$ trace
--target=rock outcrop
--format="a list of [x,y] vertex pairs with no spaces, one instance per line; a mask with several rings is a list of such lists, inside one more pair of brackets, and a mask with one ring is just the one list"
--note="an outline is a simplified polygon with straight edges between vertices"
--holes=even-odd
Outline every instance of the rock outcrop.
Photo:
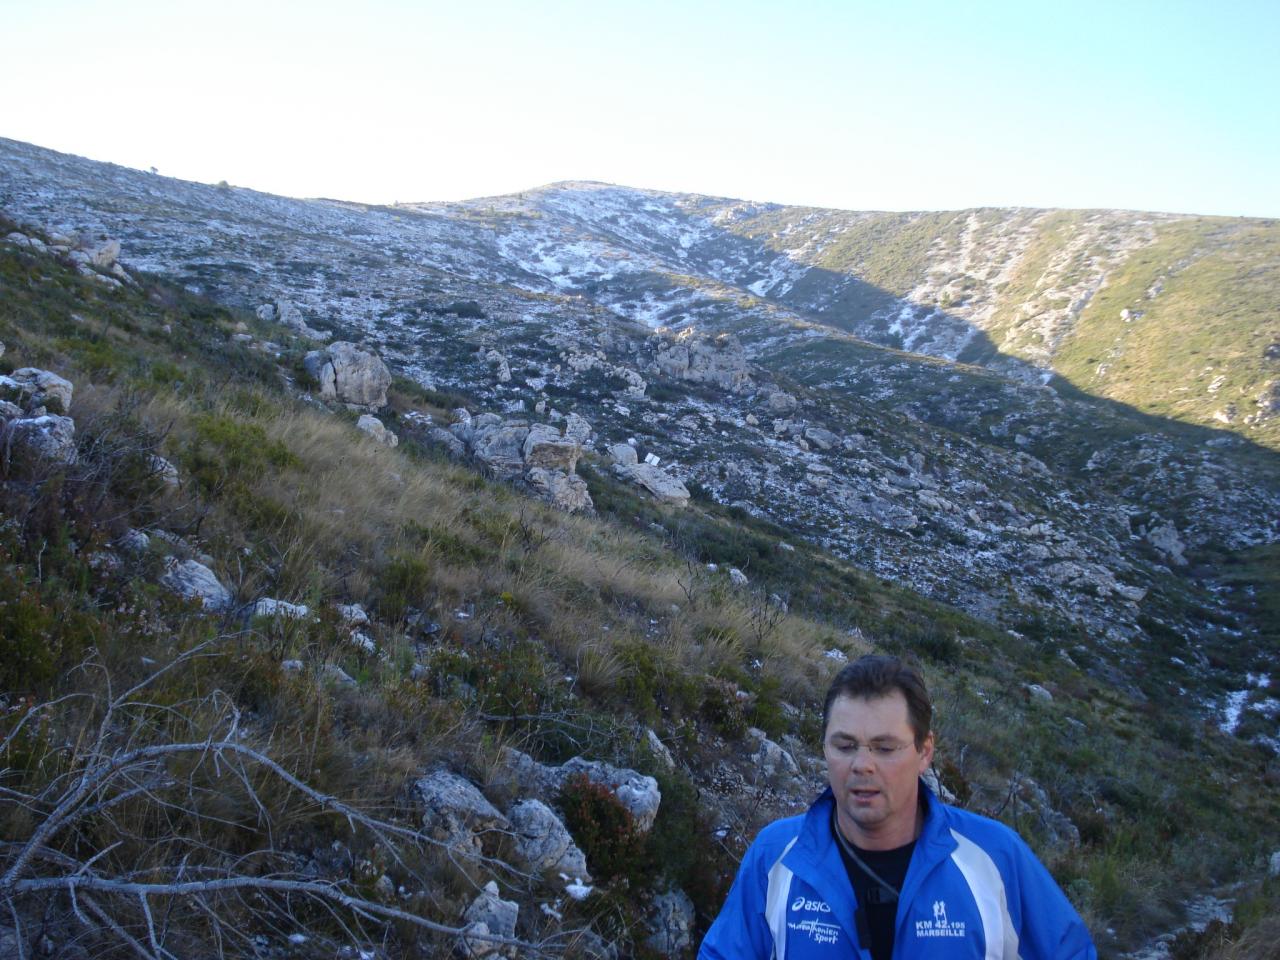
[[399,437],[385,426],[380,419],[370,414],[364,414],[359,417],[356,425],[358,429],[370,436],[374,441],[389,447],[396,447],[399,442]]
[[232,594],[218,579],[209,567],[193,559],[179,560],[175,558],[169,558],[167,571],[160,578],[161,584],[181,596],[200,601],[204,608],[212,612],[223,612],[230,608],[233,602]]
[[472,783],[447,770],[437,770],[420,778],[411,785],[410,792],[414,803],[421,811],[423,827],[427,834],[465,853],[480,854],[484,836],[494,831],[507,831],[510,827],[509,822]]
[[655,821],[661,800],[661,794],[654,778],[630,769],[615,767],[604,762],[576,757],[557,767],[540,764],[526,754],[507,747],[503,752],[502,774],[513,787],[532,794],[545,801],[553,800],[568,779],[575,776],[583,776],[593,783],[608,787],[633,816],[639,830],[648,832]]
[[616,461],[612,468],[615,474],[642,487],[660,501],[679,507],[687,506],[690,496],[689,489],[680,481],[651,463],[638,463],[626,464]]
[[498,953],[507,956],[515,956],[515,947],[482,938],[487,935],[509,938],[515,937],[519,908],[517,902],[502,899],[496,882],[490,881],[465,911],[463,919],[467,922],[469,933],[482,936],[466,936],[463,940],[466,957],[483,957]]
[[317,382],[320,396],[324,399],[342,403],[353,409],[374,412],[387,404],[387,390],[392,382],[392,375],[383,361],[375,354],[347,341],[337,341],[320,350],[309,352],[304,359],[304,366],[309,375]]
[[751,377],[744,350],[737,338],[730,334],[722,334],[712,339],[700,337],[690,330],[685,330],[673,340],[662,339],[658,345],[654,366],[657,371],[674,379],[713,384],[729,391],[739,392],[750,387]]
[[330,332],[314,329],[308,325],[298,307],[290,301],[282,299],[273,304],[269,303],[261,305],[256,311],[256,317],[265,322],[276,322],[300,335],[313,340],[325,341],[331,336]]
[[649,935],[646,940],[646,945],[659,956],[668,957],[680,956],[691,945],[696,919],[696,910],[690,898],[681,890],[674,888],[655,897],[648,919]]
[[53,464],[70,465],[77,461],[74,421],[70,417],[46,414],[41,416],[9,419],[0,430],[4,441],[3,446],[11,451],[25,451],[26,456]]
[[577,474],[568,474],[563,471],[535,467],[527,471],[525,478],[533,490],[541,497],[555,507],[568,513],[589,512],[594,508],[586,482]]
[[585,481],[574,472],[583,449],[578,437],[591,435],[591,426],[585,419],[571,414],[564,432],[550,424],[542,423],[529,424],[522,420],[505,420],[496,414],[488,413],[472,416],[465,410],[455,411],[457,418],[447,433],[435,428],[430,435],[457,456],[465,449],[494,476],[508,480],[522,480],[537,494],[559,509],[569,512],[590,512],[594,508]]
[[562,873],[569,877],[585,882],[590,882],[585,855],[576,845],[564,824],[552,809],[539,799],[525,799],[514,804],[508,814],[514,835],[517,855],[529,870],[540,873]]
[[69,413],[74,389],[71,382],[49,371],[29,367],[19,369],[8,375],[0,375],[0,398],[13,403],[35,414],[38,408],[45,408],[39,411],[65,415]]

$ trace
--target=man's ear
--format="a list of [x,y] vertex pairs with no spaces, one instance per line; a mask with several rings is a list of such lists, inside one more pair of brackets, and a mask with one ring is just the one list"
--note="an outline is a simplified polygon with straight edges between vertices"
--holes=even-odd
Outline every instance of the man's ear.
[[922,774],[928,770],[932,764],[934,755],[934,736],[932,730],[927,736],[921,749],[921,755],[919,772]]

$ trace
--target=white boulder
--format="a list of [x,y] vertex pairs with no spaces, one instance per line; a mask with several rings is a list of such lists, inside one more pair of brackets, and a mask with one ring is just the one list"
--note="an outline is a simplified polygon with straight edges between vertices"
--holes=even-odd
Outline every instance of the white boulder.
[[121,244],[117,240],[109,239],[86,251],[89,255],[91,263],[97,267],[105,269],[111,268],[116,262],[121,252]]
[[556,428],[546,424],[534,424],[528,431],[522,446],[522,454],[526,468],[560,469],[570,473],[574,471],[582,448],[577,442],[564,438]]
[[673,888],[655,897],[648,919],[649,934],[645,944],[657,955],[665,957],[680,957],[691,945],[696,919],[696,911],[693,903],[685,893],[677,888]]
[[[465,911],[464,918],[471,934],[488,935],[514,939],[519,910],[517,902],[502,899],[496,881],[490,881]],[[515,956],[515,948],[477,936],[464,936],[463,940],[467,955],[473,957],[485,957],[497,952],[510,956]]]
[[8,434],[8,441],[12,448],[25,451],[33,457],[57,464],[70,465],[77,461],[74,421],[68,417],[47,414],[42,416],[9,420],[1,432]]
[[53,412],[66,414],[70,411],[74,387],[71,382],[49,371],[25,366],[6,376],[0,375],[0,397],[30,408],[39,407],[54,407]]
[[510,828],[509,822],[472,783],[447,770],[437,770],[413,782],[410,792],[415,803],[421,811],[423,826],[428,835],[479,854],[481,846],[481,836],[488,831],[504,831]]
[[614,462],[626,466],[630,466],[635,465],[638,461],[638,455],[635,447],[627,443],[619,443],[608,446],[608,451]]
[[260,598],[255,604],[252,613],[254,617],[276,618],[294,620],[299,620],[307,618],[311,612],[305,604],[296,604],[271,598]]
[[229,590],[221,584],[211,569],[195,560],[189,559],[180,561],[170,557],[167,571],[160,578],[161,584],[183,597],[200,600],[205,609],[215,612],[225,611],[232,605],[233,599]]
[[594,507],[586,482],[575,474],[568,474],[561,470],[551,470],[535,467],[526,472],[526,480],[540,496],[558,509],[571,513],[592,511]]
[[394,447],[398,445],[399,439],[395,433],[386,428],[380,419],[370,414],[362,414],[359,418],[356,425],[358,429],[367,434],[375,441],[389,447]]
[[690,495],[688,490],[682,482],[650,464],[642,463],[627,465],[615,463],[613,469],[618,475],[644,488],[658,500],[679,507],[687,506]]
[[350,405],[356,409],[376,410],[386,405],[388,389],[393,377],[380,357],[349,342],[337,341],[320,350],[309,352],[304,359],[304,368],[318,383],[321,397]]
[[590,882],[585,855],[575,844],[571,835],[554,811],[542,801],[535,799],[525,799],[513,805],[509,812],[509,818],[515,837],[516,853],[530,870],[539,873],[563,873],[586,882]]

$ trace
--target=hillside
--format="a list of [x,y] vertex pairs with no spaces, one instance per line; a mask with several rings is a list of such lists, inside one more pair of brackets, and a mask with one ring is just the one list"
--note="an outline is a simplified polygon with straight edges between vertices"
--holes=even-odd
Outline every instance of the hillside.
[[[399,825],[430,824],[411,785],[440,765],[469,779],[508,817],[531,783],[508,775],[511,745],[550,766],[580,755],[654,776],[663,800],[644,839],[585,834],[574,805],[609,802],[589,791],[544,794],[581,844],[598,890],[579,902],[537,869],[431,855],[430,837],[351,836],[324,805],[285,791],[268,828],[241,823],[219,842],[186,847],[211,873],[252,848],[266,865],[455,926],[489,877],[520,907],[518,934],[558,952],[597,949],[584,924],[628,955],[644,951],[648,925],[687,893],[693,933],[708,920],[744,841],[763,820],[804,801],[815,787],[813,707],[840,658],[885,648],[922,657],[941,704],[942,782],[966,804],[1017,823],[1054,868],[1112,957],[1175,925],[1187,896],[1258,879],[1280,841],[1274,791],[1277,716],[1269,675],[1275,652],[1276,454],[1229,431],[1161,420],[1056,380],[1048,388],[1000,370],[901,352],[838,329],[730,265],[730,248],[751,238],[697,233],[664,196],[572,184],[490,201],[384,210],[176,182],[4,142],[2,369],[43,368],[74,382],[75,462],[55,469],[18,457],[6,461],[4,572],[15,618],[7,632],[11,717],[41,702],[51,718],[12,769],[11,789],[57,792],[59,744],[101,715],[53,705],[58,695],[102,691],[99,669],[72,671],[92,649],[119,689],[186,650],[201,654],[153,683],[198,741],[238,711],[240,736],[322,792]],[[451,933],[360,925],[305,901],[288,930],[243,903],[208,903],[219,922],[174,929],[178,939],[243,928],[284,952],[371,946],[405,956],[416,939],[450,950]],[[307,360],[328,339],[353,342],[385,359],[396,379],[371,407],[400,440],[391,450],[355,429],[356,413],[319,402],[331,370]],[[59,852],[82,857],[123,828],[138,844],[104,856],[101,869],[134,870],[154,814],[120,801],[128,816],[76,830]],[[211,570],[230,595],[216,615],[171,597],[164,578],[190,559]],[[1239,895],[1241,926],[1265,916],[1268,886]],[[174,727],[152,718],[117,735],[162,743]],[[30,824],[10,810],[6,838],[18,843]],[[174,466],[176,487],[147,465],[154,454]],[[483,856],[518,862],[511,848],[482,843]],[[196,802],[193,824],[228,814]],[[284,823],[301,832],[261,852]],[[307,606],[293,619],[262,599]],[[369,621],[353,627],[344,612],[357,603]],[[318,854],[339,842],[349,864]]]

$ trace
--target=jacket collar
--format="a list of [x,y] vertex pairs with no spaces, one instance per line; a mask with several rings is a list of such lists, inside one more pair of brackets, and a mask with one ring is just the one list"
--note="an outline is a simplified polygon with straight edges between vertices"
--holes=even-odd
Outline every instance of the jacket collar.
[[[828,785],[805,814],[797,842],[783,859],[784,865],[821,895],[832,908],[835,917],[855,944],[859,942],[855,932],[854,915],[857,905],[839,849],[831,833],[831,820],[835,797]],[[901,894],[898,920],[902,920],[902,904],[910,904],[924,879],[938,863],[946,859],[958,846],[951,832],[947,809],[921,779],[920,794],[925,807],[925,816]]]

